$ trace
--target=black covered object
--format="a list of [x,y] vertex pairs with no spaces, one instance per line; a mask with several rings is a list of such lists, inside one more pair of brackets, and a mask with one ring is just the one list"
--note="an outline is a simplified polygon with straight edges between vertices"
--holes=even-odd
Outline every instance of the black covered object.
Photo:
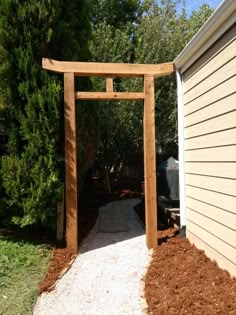
[[164,196],[171,200],[179,200],[179,165],[177,160],[176,160],[172,157],[170,157],[170,158],[162,162],[161,163],[158,168],[158,174],[159,172],[158,181],[158,192],[159,196]]

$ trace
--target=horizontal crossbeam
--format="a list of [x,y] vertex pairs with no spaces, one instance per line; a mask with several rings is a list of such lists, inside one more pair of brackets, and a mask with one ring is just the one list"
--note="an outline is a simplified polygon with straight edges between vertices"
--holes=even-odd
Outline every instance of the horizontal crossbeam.
[[173,63],[151,64],[125,64],[103,63],[81,62],[77,62],[57,61],[57,60],[42,58],[42,65],[43,69],[61,73],[65,73],[69,72],[73,73],[77,76],[101,76],[124,77],[142,77],[145,75],[151,75],[155,77],[159,77],[169,75],[174,71],[174,67]]
[[75,95],[75,99],[78,100],[143,100],[144,98],[144,93],[140,92],[76,92]]

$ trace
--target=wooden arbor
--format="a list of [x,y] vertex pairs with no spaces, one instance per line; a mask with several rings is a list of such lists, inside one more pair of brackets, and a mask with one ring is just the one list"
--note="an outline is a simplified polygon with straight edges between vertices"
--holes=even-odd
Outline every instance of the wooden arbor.
[[[173,63],[168,63],[155,65],[139,64],[120,64],[98,63],[68,62],[64,62],[47,59],[42,59],[42,65],[44,69],[64,74],[64,89],[65,111],[65,154],[66,176],[66,238],[68,250],[72,253],[77,253],[78,249],[78,212],[77,189],[77,169],[76,146],[76,123],[75,100],[144,100],[144,135],[143,139],[144,143],[144,163],[145,185],[145,205],[146,227],[146,243],[148,248],[155,248],[157,245],[157,208],[156,185],[156,161],[155,138],[155,101],[154,78],[168,75],[173,72]],[[75,92],[75,76],[102,76],[106,77],[106,92]],[[144,77],[144,87],[143,92],[113,92],[113,77]]]

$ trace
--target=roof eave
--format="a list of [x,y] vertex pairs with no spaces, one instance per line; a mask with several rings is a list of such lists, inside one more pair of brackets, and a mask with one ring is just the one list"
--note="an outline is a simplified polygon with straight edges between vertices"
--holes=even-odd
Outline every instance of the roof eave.
[[[236,0],[224,0],[205,23],[191,40],[181,52],[174,60],[175,69],[181,69],[185,63],[189,61],[192,57],[192,63],[195,61],[193,57],[194,55],[209,39],[231,15],[236,16],[235,12],[236,10]],[[235,24],[236,19],[234,19]],[[206,48],[207,50],[207,45]]]

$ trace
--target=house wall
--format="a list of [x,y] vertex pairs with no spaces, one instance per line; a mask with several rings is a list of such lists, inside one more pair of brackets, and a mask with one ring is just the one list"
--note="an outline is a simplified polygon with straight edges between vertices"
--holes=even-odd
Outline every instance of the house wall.
[[186,219],[187,238],[199,248],[203,249],[209,257],[217,261],[220,267],[229,271],[232,275],[236,276],[236,36],[236,25],[234,24],[192,65],[183,73],[184,128],[185,189]]

